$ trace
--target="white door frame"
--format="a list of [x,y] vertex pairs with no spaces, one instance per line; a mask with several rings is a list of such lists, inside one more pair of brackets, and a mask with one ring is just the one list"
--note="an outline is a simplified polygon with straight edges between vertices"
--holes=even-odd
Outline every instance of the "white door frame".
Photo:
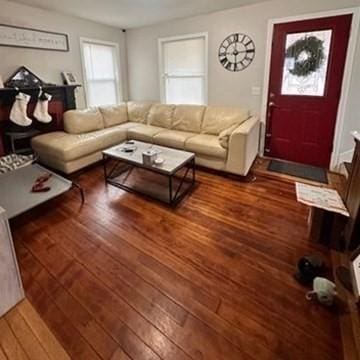
[[351,14],[353,15],[350,33],[348,48],[344,70],[343,81],[336,122],[333,144],[333,150],[331,155],[330,170],[337,170],[339,163],[341,139],[343,134],[343,130],[345,119],[346,108],[350,87],[352,73],[354,65],[356,46],[358,35],[360,20],[360,7],[349,8],[323,12],[314,13],[276,19],[270,19],[268,23],[266,53],[265,64],[265,70],[263,84],[264,84],[262,96],[261,114],[262,132],[260,142],[260,154],[264,155],[264,143],[267,118],[266,114],[267,110],[267,103],[269,87],[271,55],[273,34],[275,24],[327,17]]

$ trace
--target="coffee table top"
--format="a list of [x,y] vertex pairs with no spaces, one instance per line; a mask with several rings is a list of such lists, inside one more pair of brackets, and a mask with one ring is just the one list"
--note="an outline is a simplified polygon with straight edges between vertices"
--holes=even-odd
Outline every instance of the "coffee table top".
[[[119,144],[103,151],[103,154],[109,157],[123,161],[139,167],[146,168],[159,173],[168,174],[173,174],[196,156],[194,153],[156,145],[139,141],[134,141],[134,145],[137,149],[132,152],[126,152],[122,151],[127,142]],[[159,165],[153,164],[152,166],[148,166],[143,163],[142,152],[151,149],[159,152],[158,156],[164,159],[163,163]]]
[[[53,198],[69,190],[72,186],[72,182],[53,172],[37,164],[31,164],[0,175],[0,206],[5,209],[8,217],[11,218]],[[34,193],[31,190],[35,180],[40,176],[46,173],[51,173],[52,175],[47,184],[51,187],[51,191]]]

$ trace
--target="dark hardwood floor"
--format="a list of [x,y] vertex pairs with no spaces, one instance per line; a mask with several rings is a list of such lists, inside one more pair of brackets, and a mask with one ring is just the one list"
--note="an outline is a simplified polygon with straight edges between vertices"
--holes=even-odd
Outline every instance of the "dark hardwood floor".
[[79,175],[76,179],[85,189],[87,203],[81,208],[78,193],[74,190],[12,221],[16,249],[27,298],[67,352],[74,359],[202,359],[206,360],[273,359],[324,359],[340,359],[342,355],[338,318],[335,311],[307,301],[303,295],[308,289],[299,285],[293,278],[295,264],[299,257],[310,252],[321,252],[329,262],[329,252],[318,245],[309,243],[306,237],[307,208],[295,201],[294,185],[259,176],[255,182],[243,182],[204,172],[198,172],[199,186],[175,210],[155,202],[104,184],[102,170],[100,166]]

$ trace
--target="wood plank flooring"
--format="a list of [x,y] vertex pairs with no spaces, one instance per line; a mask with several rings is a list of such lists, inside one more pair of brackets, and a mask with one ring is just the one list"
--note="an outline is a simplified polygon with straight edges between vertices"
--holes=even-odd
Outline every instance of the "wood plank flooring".
[[63,348],[43,321],[38,314],[27,300],[23,300],[0,319],[0,360],[13,359],[19,359],[58,360],[69,360],[70,358]]
[[104,184],[101,167],[96,167],[76,177],[85,190],[87,203],[81,208],[78,193],[74,190],[18,218],[11,223],[26,296],[72,359],[201,359],[208,360],[271,359],[342,359],[342,353],[338,317],[335,311],[307,301],[303,295],[309,289],[301,287],[293,278],[294,268],[298,257],[315,251],[321,253],[329,263],[329,252],[318,245],[309,243],[306,237],[307,208],[296,202],[293,184],[259,176],[255,182],[246,182],[204,172],[198,172],[199,185],[175,210],[155,202]]

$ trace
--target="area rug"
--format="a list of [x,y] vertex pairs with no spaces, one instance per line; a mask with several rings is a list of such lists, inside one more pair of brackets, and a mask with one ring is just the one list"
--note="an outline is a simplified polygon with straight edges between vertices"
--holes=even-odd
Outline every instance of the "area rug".
[[301,164],[284,162],[276,160],[271,160],[268,166],[268,170],[274,172],[293,176],[303,178],[309,180],[326,184],[328,183],[327,173],[326,169]]

